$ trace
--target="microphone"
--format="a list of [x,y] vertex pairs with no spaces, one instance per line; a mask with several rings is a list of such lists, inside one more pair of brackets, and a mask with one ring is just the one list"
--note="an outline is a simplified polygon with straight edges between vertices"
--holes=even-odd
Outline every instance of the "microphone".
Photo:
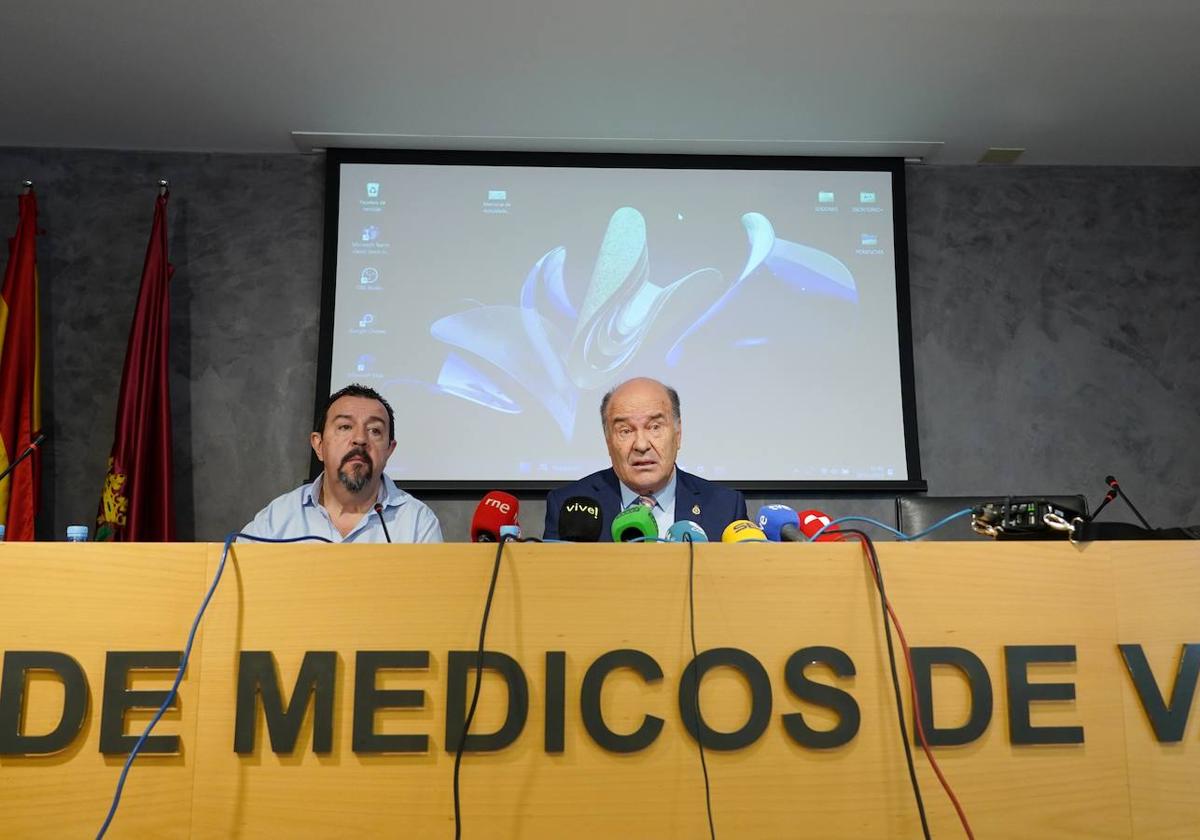
[[782,542],[808,542],[808,540],[800,529],[799,524],[785,523],[780,530],[780,537]]
[[1112,490],[1117,492],[1129,506],[1142,524],[1148,530],[1154,530],[1133,503],[1123,491],[1120,487],[1119,483],[1113,475],[1107,475],[1105,480]]
[[[814,509],[799,512],[800,528],[804,536],[811,540],[814,535],[823,528],[831,523],[830,517],[822,511]],[[843,541],[843,536],[835,525],[822,533],[815,540],[819,542],[836,541]]]
[[505,525],[516,525],[520,502],[512,495],[502,491],[494,491],[487,493],[479,503],[473,516],[470,528],[470,538],[472,542],[497,542],[501,540],[501,527]]
[[649,507],[635,502],[632,506],[624,511],[615,518],[611,527],[611,534],[614,542],[626,542],[641,538],[652,543],[658,536],[658,525]]
[[761,542],[766,541],[766,534],[756,525],[747,519],[740,519],[732,522],[724,529],[721,539],[722,543],[733,543],[747,541],[754,541]]
[[799,515],[790,507],[783,504],[770,504],[760,507],[756,518],[758,525],[769,541],[776,542],[783,540],[781,529],[788,525],[797,530],[800,524]]
[[46,433],[40,432],[24,451],[0,473],[0,481],[3,481],[23,460],[34,452],[46,439]]
[[674,523],[667,531],[666,540],[670,542],[680,542],[689,541],[695,543],[709,541],[707,534],[698,524],[689,520],[681,520]]
[[595,499],[584,496],[575,496],[565,500],[560,508],[558,516],[558,533],[561,540],[571,542],[599,542],[602,529],[602,519],[600,503]]
[[384,532],[386,541],[390,544],[392,543],[383,514],[383,503],[377,502],[373,508],[378,517]]
[[1094,520],[1104,508],[1116,498],[1119,494],[1118,490],[1111,487],[1105,495],[1102,501],[1093,512],[1088,521]]
[[521,530],[519,524],[513,525],[501,525],[499,530],[501,542],[514,541],[521,541]]

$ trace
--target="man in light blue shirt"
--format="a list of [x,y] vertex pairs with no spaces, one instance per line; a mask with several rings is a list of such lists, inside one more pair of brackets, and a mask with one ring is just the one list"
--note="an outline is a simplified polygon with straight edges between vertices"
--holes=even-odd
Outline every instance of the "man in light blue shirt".
[[434,512],[381,473],[395,446],[393,408],[373,389],[353,383],[330,396],[318,430],[311,434],[310,444],[325,469],[315,480],[281,496],[266,506],[241,530],[248,535],[279,539],[316,535],[336,543],[430,543],[443,541],[440,525]]

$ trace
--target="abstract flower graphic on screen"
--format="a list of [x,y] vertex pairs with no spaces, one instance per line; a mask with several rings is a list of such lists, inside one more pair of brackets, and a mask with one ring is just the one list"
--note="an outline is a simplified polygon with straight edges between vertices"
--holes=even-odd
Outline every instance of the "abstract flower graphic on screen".
[[731,279],[709,265],[668,280],[654,276],[645,219],[637,209],[623,206],[612,213],[588,282],[571,289],[566,272],[567,250],[560,246],[547,251],[530,269],[511,304],[474,304],[431,324],[431,336],[449,347],[436,381],[425,386],[503,413],[520,413],[534,403],[549,413],[566,441],[572,439],[580,400],[609,387],[636,361],[636,371],[671,369],[685,361],[693,341],[712,350],[713,340],[733,347],[776,340],[779,329],[747,332],[745,318],[720,330],[723,312],[737,300],[746,283],[760,277],[782,285],[782,293],[857,303],[858,293],[850,269],[829,253],[777,237],[770,221],[760,213],[749,212],[740,218],[748,243],[743,270]]

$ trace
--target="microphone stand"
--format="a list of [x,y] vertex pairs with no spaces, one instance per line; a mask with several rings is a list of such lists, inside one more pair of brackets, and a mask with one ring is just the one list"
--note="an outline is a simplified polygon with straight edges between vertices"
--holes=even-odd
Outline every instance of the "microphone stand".
[[1126,494],[1125,494],[1116,478],[1110,475],[1106,477],[1106,481],[1112,489],[1117,492],[1130,508],[1147,530],[1153,530],[1150,525]]
[[2,481],[26,458],[30,455],[45,441],[46,437],[45,433],[39,433],[36,437],[23,452],[0,473],[0,481]]

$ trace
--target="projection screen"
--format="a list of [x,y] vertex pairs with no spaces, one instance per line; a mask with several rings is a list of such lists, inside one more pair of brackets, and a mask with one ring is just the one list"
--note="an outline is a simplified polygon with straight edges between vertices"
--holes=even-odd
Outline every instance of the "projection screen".
[[385,472],[407,488],[548,487],[609,465],[597,406],[606,390],[633,376],[652,376],[676,387],[681,397],[683,435],[678,463],[691,472],[746,489],[922,489],[915,422],[905,240],[903,162],[891,159],[358,151],[328,152],[324,293],[317,401],[353,381],[377,388],[395,406],[397,447]]

